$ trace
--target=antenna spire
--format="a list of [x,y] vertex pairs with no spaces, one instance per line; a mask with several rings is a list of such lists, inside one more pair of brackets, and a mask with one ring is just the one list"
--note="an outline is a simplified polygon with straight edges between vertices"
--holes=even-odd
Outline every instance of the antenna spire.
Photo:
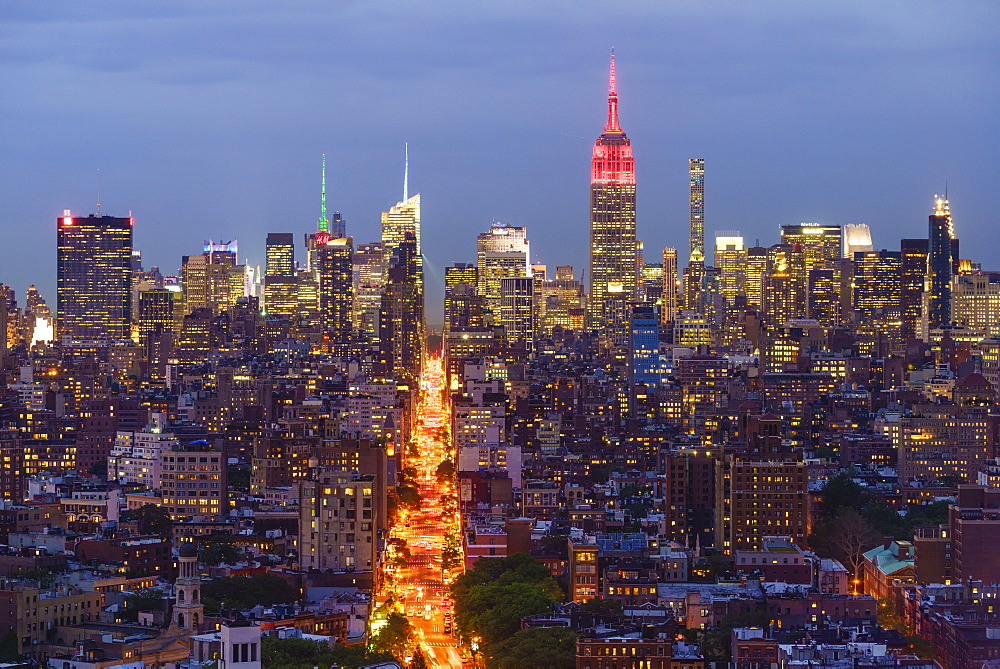
[[101,214],[101,189],[100,168],[97,168],[97,214],[100,218]]
[[608,103],[609,107],[607,124],[605,129],[605,133],[622,133],[619,123],[618,116],[618,105],[616,89],[616,74],[614,48],[612,47],[610,59],[609,78],[609,90]]
[[404,204],[409,198],[408,197],[408,142],[404,142],[404,173],[403,196],[403,200]]
[[609,92],[615,95],[616,91],[616,77],[615,60],[614,47],[611,48],[610,63]]
[[318,231],[329,232],[329,220],[327,215],[326,196],[326,158],[325,153],[322,156],[321,183],[321,214],[318,223]]

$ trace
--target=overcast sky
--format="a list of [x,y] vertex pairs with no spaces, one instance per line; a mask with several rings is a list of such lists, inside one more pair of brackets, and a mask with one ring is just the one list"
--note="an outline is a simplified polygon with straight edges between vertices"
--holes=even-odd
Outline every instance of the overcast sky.
[[0,15],[0,281],[23,291],[32,281],[55,304],[55,219],[65,208],[84,215],[96,210],[97,168],[101,170],[103,212],[136,217],[136,242],[145,264],[175,274],[182,255],[199,253],[204,239],[236,239],[247,262],[262,264],[266,233],[311,231],[319,214],[319,156],[328,154],[329,208],[341,210],[356,243],[379,239],[379,213],[401,198],[403,143],[410,142],[410,192],[422,192],[429,320],[439,321],[444,265],[474,260],[475,236],[495,220],[528,227],[534,261],[587,266],[589,152],[606,119],[607,52],[616,47],[622,125],[633,142],[637,168],[638,231],[651,261],[665,245],[687,248],[687,158],[706,159],[706,231],[739,230],[751,243],[774,244],[781,223],[869,223],[877,248],[898,248],[898,238],[925,236],[932,196],[948,185],[963,255],[998,270],[998,210],[1000,2],[980,1],[751,2],[425,1],[196,1],[4,0]]

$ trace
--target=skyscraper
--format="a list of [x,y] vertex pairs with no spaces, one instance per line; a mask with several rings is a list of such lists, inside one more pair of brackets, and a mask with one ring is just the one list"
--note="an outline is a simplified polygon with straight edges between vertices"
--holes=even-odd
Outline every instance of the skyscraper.
[[936,196],[934,212],[929,217],[928,274],[929,295],[927,316],[930,327],[951,324],[951,283],[957,258],[953,256],[953,244],[955,237],[949,202],[945,197]]
[[806,274],[824,262],[842,257],[843,233],[841,226],[825,225],[814,223],[804,223],[802,224],[781,226],[781,244],[786,245],[798,244],[802,246],[804,264],[804,270]]
[[522,277],[531,275],[530,258],[530,245],[526,235],[526,227],[514,227],[494,222],[488,231],[478,235],[477,242],[478,294],[483,297],[484,305],[497,319],[500,302],[500,280],[505,277]]
[[856,252],[854,258],[854,303],[855,318],[859,323],[867,325],[877,323],[898,322],[901,299],[900,289],[901,269],[901,252],[883,250],[879,251]]
[[665,324],[675,319],[678,312],[678,266],[677,249],[668,247],[663,250],[662,256],[663,260],[663,271],[662,300],[660,312],[661,323]]
[[445,269],[444,328],[445,336],[456,329],[482,326],[482,297],[476,293],[477,280],[477,267],[469,263],[458,263]]
[[848,224],[843,227],[843,257],[853,260],[855,257],[854,253],[874,251],[873,247],[870,229],[867,224]]
[[534,278],[530,277],[503,277],[500,281],[500,295],[499,322],[504,328],[504,335],[507,346],[530,350],[534,348],[536,320],[535,315],[534,292]]
[[704,159],[692,157],[689,161],[689,229],[690,255],[694,256],[696,251],[700,253],[703,260],[705,250],[704,235]]
[[182,256],[182,276],[185,298],[184,314],[191,313],[197,309],[208,308],[215,314],[232,306],[238,297],[242,297],[244,289],[245,267],[237,265],[238,244],[236,240],[217,243],[206,239],[201,256]]
[[[630,141],[619,125],[614,53],[612,52],[610,64],[610,89],[608,97],[608,118],[604,131],[596,141],[593,149],[590,196],[590,273],[591,289],[587,307],[590,328],[603,331],[607,324],[606,311],[610,297],[627,304],[634,302],[637,258],[635,205],[636,199],[634,161]],[[618,327],[624,326],[628,319],[621,319]]]
[[330,239],[317,246],[317,259],[319,278],[319,305],[321,329],[327,350],[333,351],[350,342],[352,330],[353,288],[353,240],[349,238]]
[[83,338],[104,337],[123,341],[130,337],[133,219],[98,215],[75,217],[67,209],[57,221],[57,336],[63,338]]
[[266,313],[270,315],[293,317],[298,313],[298,290],[294,259],[294,235],[290,233],[268,233],[266,240],[266,260],[264,282],[264,302]]
[[719,289],[728,305],[734,305],[738,296],[745,294],[747,252],[744,245],[744,238],[737,232],[717,232],[715,240],[715,246],[714,263],[719,272]]
[[417,251],[417,244],[411,232],[395,247],[390,258],[381,303],[381,315],[379,337],[385,362],[397,381],[401,383],[415,384],[422,369],[424,345],[424,301],[422,289],[422,272]]
[[917,336],[918,327],[922,320],[923,310],[923,295],[928,266],[928,239],[901,239],[900,295],[901,326],[900,338],[904,344]]

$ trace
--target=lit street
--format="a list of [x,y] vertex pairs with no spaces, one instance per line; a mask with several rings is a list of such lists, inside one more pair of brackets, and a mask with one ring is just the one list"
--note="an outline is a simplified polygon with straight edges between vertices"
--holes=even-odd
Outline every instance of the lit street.
[[[395,610],[405,614],[412,625],[429,667],[456,667],[471,666],[471,661],[463,662],[453,622],[453,607],[448,594],[447,577],[462,567],[460,557],[453,568],[444,574],[443,555],[447,535],[458,537],[459,523],[454,500],[454,483],[451,477],[440,483],[436,471],[439,464],[448,457],[447,431],[450,421],[443,399],[445,380],[442,361],[438,356],[427,360],[414,434],[416,452],[409,452],[404,467],[416,470],[415,480],[409,482],[417,487],[422,503],[418,510],[401,509],[398,523],[390,529],[390,545],[385,582],[375,604],[380,605],[392,598]],[[392,567],[392,557],[400,553],[408,554],[405,566]]]

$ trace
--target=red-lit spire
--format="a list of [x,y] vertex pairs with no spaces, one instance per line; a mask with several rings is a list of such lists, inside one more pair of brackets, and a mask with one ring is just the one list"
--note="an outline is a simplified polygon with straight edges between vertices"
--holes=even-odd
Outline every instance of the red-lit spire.
[[618,116],[618,103],[616,89],[616,78],[614,48],[612,47],[610,58],[609,93],[608,100],[609,107],[607,124],[605,130],[606,133],[621,133]]

